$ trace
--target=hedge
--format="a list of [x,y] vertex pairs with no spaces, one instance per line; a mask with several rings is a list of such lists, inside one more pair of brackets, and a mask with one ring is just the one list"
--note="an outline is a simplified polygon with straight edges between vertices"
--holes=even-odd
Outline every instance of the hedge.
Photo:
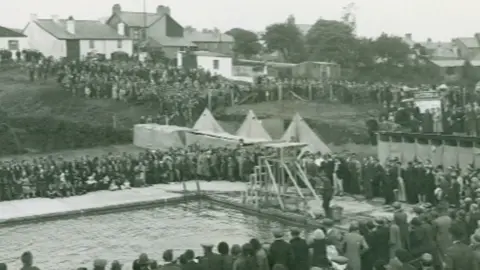
[[47,152],[65,149],[70,149],[85,148],[118,144],[132,143],[132,131],[128,129],[115,129],[109,126],[95,126],[84,123],[80,123],[61,120],[56,119],[52,117],[8,117],[0,129],[0,154],[5,155],[26,152],[26,149],[32,149],[39,152]]

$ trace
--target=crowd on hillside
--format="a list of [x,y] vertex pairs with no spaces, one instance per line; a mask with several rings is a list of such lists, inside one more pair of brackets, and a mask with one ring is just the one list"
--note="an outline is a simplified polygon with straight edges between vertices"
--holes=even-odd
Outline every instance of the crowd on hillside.
[[[199,257],[190,249],[179,255],[169,249],[164,251],[161,263],[148,257],[147,253],[142,253],[132,264],[133,270],[270,270],[326,270],[330,269],[369,270],[438,270],[480,270],[480,212],[479,205],[470,201],[455,211],[449,211],[445,204],[441,204],[434,208],[418,207],[414,209],[414,217],[410,218],[399,203],[394,203],[395,210],[390,219],[378,218],[362,222],[352,221],[347,232],[340,231],[331,219],[324,219],[321,226],[303,240],[300,230],[292,228],[289,242],[282,229],[274,229],[272,243],[262,243],[255,238],[241,245],[221,242],[214,248],[214,244],[202,244],[204,253]],[[21,257],[23,269],[40,269],[34,265],[31,252],[25,252]],[[108,262],[103,259],[95,259],[92,270],[107,270]],[[122,270],[122,264],[116,260],[110,264],[110,270]],[[7,270],[6,264],[0,264],[0,270]],[[83,270],[89,268],[77,268]]]

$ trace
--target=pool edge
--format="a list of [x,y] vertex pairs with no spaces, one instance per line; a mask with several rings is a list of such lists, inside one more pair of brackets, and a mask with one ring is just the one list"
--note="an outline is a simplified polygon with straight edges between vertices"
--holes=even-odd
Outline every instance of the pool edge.
[[41,222],[65,219],[75,218],[83,216],[97,215],[143,209],[163,206],[182,203],[183,202],[199,200],[205,197],[203,194],[193,193],[195,194],[182,194],[175,197],[155,199],[154,200],[130,202],[126,203],[96,207],[65,211],[61,211],[53,213],[34,215],[0,220],[0,227],[12,226],[24,224]]

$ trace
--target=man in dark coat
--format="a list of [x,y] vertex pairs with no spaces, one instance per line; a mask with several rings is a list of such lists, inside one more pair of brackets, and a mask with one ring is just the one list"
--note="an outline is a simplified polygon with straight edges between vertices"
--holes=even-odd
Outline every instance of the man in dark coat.
[[371,253],[375,255],[373,259],[375,261],[379,261],[388,262],[390,258],[389,257],[389,234],[390,236],[389,228],[386,224],[384,219],[379,218],[375,221],[377,225],[376,229],[372,233],[372,247],[370,245]]
[[461,241],[465,238],[464,232],[461,228],[453,225],[450,229],[450,232],[454,241],[453,240],[453,245],[449,247],[446,251],[444,263],[444,270],[478,270],[478,264],[477,264],[473,250],[468,246]]
[[223,262],[222,258],[220,255],[213,252],[213,244],[203,244],[202,246],[204,250],[204,256],[200,258],[199,263],[202,269],[205,270],[222,270]]
[[305,240],[300,237],[300,231],[297,229],[292,229],[291,234],[292,238],[290,241],[293,253],[295,270],[308,270],[309,268],[309,247]]
[[332,215],[331,210],[330,203],[333,197],[334,190],[333,189],[332,182],[325,175],[321,175],[321,179],[323,184],[322,195],[322,201],[323,199],[322,206],[324,210],[325,215],[328,219]]
[[283,265],[286,269],[291,270],[295,270],[295,262],[294,262],[292,246],[283,239],[284,234],[282,230],[278,229],[273,232],[275,239],[270,247],[269,254],[269,261],[271,269],[276,264]]

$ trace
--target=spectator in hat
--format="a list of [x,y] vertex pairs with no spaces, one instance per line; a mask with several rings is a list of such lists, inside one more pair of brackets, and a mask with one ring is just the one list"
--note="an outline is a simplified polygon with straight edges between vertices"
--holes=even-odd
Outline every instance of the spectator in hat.
[[375,221],[376,227],[372,234],[372,246],[370,246],[371,252],[374,258],[373,257],[374,262],[381,260],[381,261],[388,262],[389,258],[390,258],[389,253],[389,234],[390,234],[388,226],[383,218],[377,218]]
[[21,261],[23,266],[22,266],[21,270],[39,270],[39,268],[35,266],[33,266],[33,254],[29,251],[25,252],[21,255]]
[[359,224],[356,222],[352,222],[350,225],[349,232],[345,235],[344,240],[345,244],[344,245],[344,256],[348,259],[348,263],[349,269],[354,270],[361,270],[361,255],[369,249],[369,247],[364,237],[360,233],[359,228]]
[[258,239],[254,238],[250,240],[250,243],[253,249],[257,265],[257,270],[268,270],[269,268],[268,255],[266,251],[262,246]]
[[283,230],[279,229],[276,229],[272,232],[275,239],[272,243],[270,247],[269,253],[270,255],[269,259],[270,267],[272,267],[276,264],[281,264],[285,266],[289,270],[293,270],[295,269],[292,246],[282,238],[285,236]]
[[313,253],[311,262],[311,266],[314,267],[328,267],[331,265],[327,255],[327,244],[325,235],[323,230],[321,229],[316,229],[312,234],[313,241],[311,242],[309,246],[313,251]]
[[174,262],[174,254],[172,249],[168,249],[164,251],[162,257],[165,263],[162,267],[161,269],[164,270],[181,270],[181,268],[179,265]]
[[95,261],[94,259],[93,266],[93,270],[106,270],[107,265],[107,261],[103,259],[96,259]]
[[111,268],[109,269],[114,270],[120,270],[122,269],[122,265],[119,261],[115,260],[111,263]]
[[411,254],[416,258],[420,256],[425,253],[432,253],[435,246],[434,245],[433,239],[431,239],[431,236],[427,230],[422,226],[422,222],[418,217],[414,217],[410,222],[411,226],[410,236],[411,250]]
[[300,237],[300,231],[297,229],[292,229],[291,232],[292,240],[291,238],[290,243],[292,247],[294,260],[295,270],[308,270],[309,268],[309,247],[306,241]]
[[[238,259],[234,262],[233,266],[233,270],[245,270],[256,269],[256,259],[255,261],[253,246],[252,248],[251,244],[247,243],[242,246],[242,250],[241,254]],[[205,268],[203,269],[207,269],[209,268]]]
[[447,248],[445,255],[444,262],[444,270],[456,270],[467,269],[478,270],[478,264],[475,259],[475,255],[471,247],[468,246],[461,241],[464,239],[464,231],[460,228],[456,226],[451,226],[450,231],[453,240],[453,244]]
[[145,253],[141,253],[143,254],[140,254],[139,258],[134,261],[132,265],[132,269],[135,270],[143,270],[149,267],[150,261],[148,255]]
[[230,249],[228,244],[225,242],[220,242],[217,246],[217,250],[220,255],[221,256],[224,263],[223,264],[224,269],[232,269],[233,265],[233,259],[231,255],[229,253]]
[[338,252],[342,252],[341,251],[343,247],[343,236],[341,232],[336,228],[335,229],[333,220],[327,218],[322,221],[322,223],[325,229],[326,235],[326,242],[327,246],[332,245],[336,248]]
[[470,236],[470,247],[472,248],[475,258],[476,263],[477,261],[477,269],[480,269],[480,233],[476,233]]
[[[182,269],[185,270],[200,270],[202,269],[200,265],[196,262],[194,261],[195,257],[195,254],[193,250],[187,249],[183,255],[184,260],[185,258],[185,262],[182,266]],[[233,250],[233,247],[232,248]],[[233,268],[233,265],[232,266]]]
[[213,250],[214,245],[209,243],[207,244],[202,244],[203,249],[204,253],[203,257],[200,258],[199,262],[200,266],[204,269],[217,270],[221,270],[222,268],[222,257],[218,254],[214,253]]

